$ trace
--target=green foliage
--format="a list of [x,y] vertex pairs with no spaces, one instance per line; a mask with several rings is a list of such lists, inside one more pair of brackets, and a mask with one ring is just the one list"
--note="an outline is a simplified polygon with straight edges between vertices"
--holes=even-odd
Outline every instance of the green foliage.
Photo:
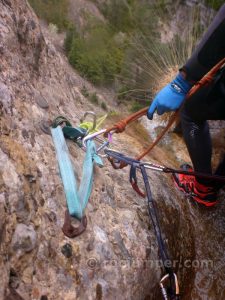
[[68,26],[67,12],[68,10],[68,0],[28,0],[35,12],[38,16],[39,17],[45,20],[49,23],[56,24],[60,31],[61,30],[66,29]]
[[144,104],[137,101],[133,101],[133,102],[130,109],[131,112],[136,112],[140,110],[141,109],[147,105],[142,105]]
[[75,28],[70,28],[67,33],[65,41],[65,48],[70,62],[72,66],[78,70],[81,74],[89,79],[92,83],[97,84],[108,84],[112,83],[116,75],[120,72],[124,54],[122,48],[118,47],[117,43],[114,39],[114,35],[108,26],[95,20],[95,22],[92,21],[86,29],[86,35],[82,34],[78,34]]
[[119,115],[118,111],[112,110],[110,110],[110,112],[108,114],[109,117],[117,117]]
[[[130,34],[134,32],[141,31],[152,34],[155,32],[156,24],[156,18],[154,12],[155,8],[155,4],[146,3],[146,1],[134,0],[114,0],[112,1],[106,1],[99,6],[100,10],[108,21],[110,25],[115,32],[124,32]],[[158,1],[155,2],[158,3]]]
[[[117,70],[113,69],[115,76],[113,77],[117,79],[118,98],[120,101],[124,101],[128,99],[134,99],[139,97],[140,93],[135,94],[130,90],[139,89],[140,82],[137,82],[141,76],[136,77],[136,69],[140,68],[136,63],[137,59],[143,56],[146,57],[145,49],[142,50],[138,41],[133,37],[143,37],[143,39],[147,40],[151,39],[153,41],[160,36],[157,31],[158,18],[155,12],[155,3],[151,4],[149,2],[136,0],[114,0],[112,1],[106,1],[103,3],[99,4],[99,8],[108,22],[112,32],[114,35],[114,40],[122,39],[122,47],[119,48],[122,54],[119,64],[120,67]],[[112,72],[111,68],[108,69]],[[143,95],[141,95],[142,99]]]
[[87,98],[89,95],[89,93],[85,85],[84,84],[81,90],[82,95]]
[[94,104],[98,104],[99,103],[99,99],[96,93],[91,93],[93,94],[90,94],[88,98],[90,102]]
[[127,86],[124,84],[123,84],[119,87],[121,88],[118,88],[117,96],[118,100],[125,100],[127,96],[127,92],[129,91],[129,86]]
[[224,4],[224,0],[206,0],[206,4],[216,10],[217,10]]
[[64,41],[64,45],[66,53],[69,53],[72,47],[73,40],[76,40],[74,39],[79,38],[79,36],[74,27],[75,26],[71,26],[70,29],[69,27],[66,33],[66,37]]
[[105,22],[100,21],[89,15],[84,15],[86,26],[79,32],[74,28],[70,28],[67,33],[65,41],[65,49],[70,63],[80,74],[88,79],[93,83],[99,85],[113,85],[117,77],[128,67],[125,63],[125,59],[127,55],[127,50],[130,46],[131,36],[136,33],[137,35],[141,32],[154,38],[156,35],[156,18],[152,12],[153,8],[151,5],[135,0],[114,0],[102,3],[98,7],[104,15],[107,21]]
[[[91,103],[98,105],[99,103],[99,97],[97,96],[96,92],[93,93],[89,93],[89,92],[85,85],[84,85],[81,90],[82,95],[88,99]],[[107,111],[107,106],[105,102],[101,102],[101,108]]]
[[119,0],[115,0],[113,1],[109,1],[103,4],[101,8],[102,12],[111,25],[117,32],[118,28],[119,30],[124,32],[128,32],[132,29],[134,29],[135,23],[135,21],[133,13],[133,8],[135,4],[136,0],[124,1]]
[[108,110],[107,106],[105,102],[102,102],[101,104],[101,108],[106,111]]

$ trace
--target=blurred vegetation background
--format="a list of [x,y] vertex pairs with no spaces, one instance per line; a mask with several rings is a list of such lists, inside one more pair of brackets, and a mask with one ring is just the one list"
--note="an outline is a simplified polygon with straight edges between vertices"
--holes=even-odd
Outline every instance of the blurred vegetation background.
[[[156,91],[156,87],[160,86],[159,81],[165,84],[163,77],[169,78],[168,74],[174,74],[190,55],[196,42],[207,26],[201,22],[201,8],[196,7],[183,25],[185,29],[181,30],[168,39],[170,32],[168,28],[177,14],[178,8],[182,10],[185,1],[147,0],[111,0],[107,1],[91,0],[96,6],[104,18],[100,19],[86,11],[82,11],[83,26],[78,26],[69,19],[70,0],[28,0],[39,17],[47,21],[47,23],[56,25],[59,31],[66,31],[65,51],[72,66],[83,76],[96,85],[107,87],[114,89],[118,96],[118,101],[128,101],[131,105],[131,110],[135,111],[146,105]],[[205,0],[205,5],[216,10],[224,3],[220,0]],[[164,38],[161,37],[163,29],[165,31]]]
[[223,3],[224,5],[224,0],[206,0],[205,2],[207,3],[205,4],[211,7],[216,10],[218,10],[222,5]]
[[61,32],[61,30],[66,30],[69,24],[68,15],[68,10],[69,4],[68,0],[28,0],[28,1],[34,10],[38,17],[45,20],[49,23],[56,24],[58,28]]

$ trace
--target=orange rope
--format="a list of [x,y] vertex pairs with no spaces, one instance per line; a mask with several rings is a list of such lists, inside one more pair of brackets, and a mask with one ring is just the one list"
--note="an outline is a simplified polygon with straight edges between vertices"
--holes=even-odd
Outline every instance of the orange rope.
[[[128,124],[135,121],[147,113],[149,107],[145,107],[139,111],[121,120],[113,125],[112,127],[108,128],[104,134],[106,138],[108,134],[109,133],[113,131],[117,133],[123,132]],[[224,58],[216,65],[199,81],[193,86],[187,95],[185,100],[186,100],[196,92],[201,87],[208,84],[212,81],[214,76],[219,69],[225,64],[225,58]],[[141,159],[151,151],[159,142],[175,121],[178,116],[181,109],[181,107],[180,106],[179,110],[175,111],[171,116],[166,127],[164,128],[160,134],[152,144],[139,155],[136,159],[139,160]],[[128,165],[123,162],[122,162],[118,165],[115,164],[112,158],[108,158],[114,168],[117,169],[125,167],[126,165]]]
[[116,133],[118,133],[123,132],[128,124],[138,119],[147,113],[148,107],[145,107],[139,111],[133,114],[132,114],[126,118],[121,120],[113,125],[112,127],[108,128],[104,134],[105,137],[107,137],[109,132],[114,131]]

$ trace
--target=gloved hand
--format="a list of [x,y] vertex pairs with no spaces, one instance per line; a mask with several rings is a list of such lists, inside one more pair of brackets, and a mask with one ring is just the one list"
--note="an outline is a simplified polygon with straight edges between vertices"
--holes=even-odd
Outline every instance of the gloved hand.
[[166,112],[170,111],[174,111],[178,109],[182,103],[185,98],[186,95],[191,88],[193,84],[184,79],[182,75],[178,73],[174,80],[167,85],[156,95],[149,108],[147,112],[147,115],[148,119],[152,120],[154,112],[157,110],[157,115],[161,115]]

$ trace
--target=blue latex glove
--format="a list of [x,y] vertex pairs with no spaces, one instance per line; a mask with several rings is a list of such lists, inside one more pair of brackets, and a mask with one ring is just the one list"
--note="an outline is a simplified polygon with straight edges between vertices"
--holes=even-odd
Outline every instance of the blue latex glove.
[[178,109],[182,103],[185,98],[186,95],[191,88],[192,84],[183,78],[183,77],[179,72],[178,74],[174,80],[167,85],[156,95],[147,112],[147,115],[148,119],[152,120],[154,112],[157,110],[157,115],[161,115],[166,112],[170,111],[174,111]]

